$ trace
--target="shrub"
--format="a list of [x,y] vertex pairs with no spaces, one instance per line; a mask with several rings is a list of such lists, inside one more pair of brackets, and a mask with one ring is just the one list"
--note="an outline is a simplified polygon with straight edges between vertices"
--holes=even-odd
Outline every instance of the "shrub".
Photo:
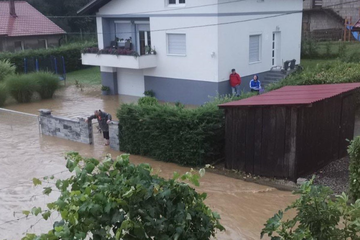
[[144,92],[144,95],[150,97],[155,97],[155,92],[152,90],[148,90]]
[[268,235],[273,240],[307,239],[318,240],[358,239],[359,239],[360,224],[359,220],[360,216],[360,200],[356,201],[355,204],[348,204],[348,197],[344,193],[332,200],[332,192],[330,188],[322,186],[317,186],[313,185],[314,177],[312,180],[303,184],[299,190],[294,193],[301,194],[299,198],[284,211],[296,211],[296,216],[292,219],[283,221],[283,216],[284,212],[280,211],[267,221],[264,228],[261,233],[261,239],[264,235]]
[[318,46],[317,42],[311,39],[306,39],[302,41],[301,46],[301,57],[304,58],[315,58],[319,57]]
[[156,98],[152,97],[145,96],[147,97],[143,97],[138,100],[138,104],[141,106],[153,106],[158,104],[158,100]]
[[11,63],[15,65],[17,73],[24,73],[24,58],[46,58],[52,56],[63,56],[65,60],[65,64],[67,72],[78,70],[84,68],[81,61],[81,50],[86,47],[91,47],[97,44],[93,42],[86,42],[84,43],[76,43],[64,45],[60,47],[56,48],[44,49],[32,50],[28,50],[15,53],[3,52],[5,53],[0,53],[0,60],[8,59]]
[[5,103],[7,98],[7,88],[6,90],[5,84],[1,83],[0,84],[0,107],[4,106]]
[[15,70],[16,70],[15,66],[11,64],[9,60],[0,60],[0,82],[4,81],[4,80],[7,76],[15,74]]
[[14,75],[6,78],[6,84],[8,91],[10,94],[17,102],[22,103],[30,102],[34,92],[36,91],[37,85],[34,79],[29,75]]
[[267,88],[267,90],[272,90],[280,88],[284,86],[291,85],[303,85],[324,84],[343,83],[356,82],[360,82],[360,64],[352,63],[346,63],[339,61],[330,61],[332,62],[318,64],[315,68],[311,69],[304,69],[303,71],[290,75],[281,81],[271,84]]
[[[66,167],[75,174],[66,180],[56,180],[56,187],[61,196],[54,202],[47,205],[48,209],[43,211],[39,208],[34,208],[30,211],[24,211],[25,216],[31,214],[37,215],[41,214],[46,221],[55,210],[61,217],[61,221],[55,222],[52,231],[38,237],[33,234],[28,234],[24,239],[30,240],[41,239],[88,239],[90,235],[92,239],[140,239],[149,240],[176,239],[180,240],[195,239],[209,239],[216,234],[216,231],[225,229],[219,223],[220,216],[216,213],[211,211],[204,203],[207,194],[199,194],[187,184],[177,180],[188,180],[198,185],[199,175],[189,172],[182,176],[175,173],[173,179],[166,180],[156,175],[151,175],[153,169],[147,164],[141,164],[137,166],[130,164],[128,155],[121,155],[114,161],[108,157],[100,163],[97,159],[84,159],[76,153],[69,153],[67,157]],[[44,194],[49,194],[54,190],[49,187],[44,187]],[[34,184],[41,184],[41,180],[33,179]],[[200,174],[205,173],[201,169]]]
[[118,111],[117,116],[119,120],[119,128],[120,150],[126,152],[151,157],[161,161],[179,163],[177,164],[195,166],[207,163],[211,163],[224,157],[224,136],[225,132],[224,125],[224,112],[218,108],[218,104],[252,96],[254,94],[244,94],[239,98],[232,97],[216,98],[206,104],[195,109],[186,109],[168,104],[162,105],[159,104],[155,105],[142,104],[138,105],[130,104],[123,104]]
[[36,72],[38,73],[34,73],[28,74],[28,76],[27,77],[32,79],[32,81],[36,82],[36,90],[39,94],[42,99],[48,99],[52,98],[55,92],[59,87],[59,78],[55,75],[51,73],[47,72]]
[[110,87],[102,85],[101,90],[102,91],[110,91]]
[[348,152],[350,157],[350,163],[349,172],[350,180],[349,189],[350,195],[353,200],[357,200],[360,199],[360,138],[359,136],[354,138],[351,142],[348,148]]

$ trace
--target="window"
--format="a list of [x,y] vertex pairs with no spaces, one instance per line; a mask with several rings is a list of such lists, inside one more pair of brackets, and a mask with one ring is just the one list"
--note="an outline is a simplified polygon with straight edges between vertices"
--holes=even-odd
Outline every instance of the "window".
[[167,34],[167,53],[170,55],[186,55],[186,34]]
[[15,51],[20,51],[24,50],[24,45],[22,41],[15,41],[14,43]]
[[249,62],[252,63],[259,62],[260,60],[261,39],[261,35],[251,35],[249,40]]
[[167,2],[168,4],[166,5],[171,6],[184,5],[186,2],[186,0],[167,0]]
[[43,48],[47,49],[47,40],[45,39],[39,39],[38,42],[38,48]]

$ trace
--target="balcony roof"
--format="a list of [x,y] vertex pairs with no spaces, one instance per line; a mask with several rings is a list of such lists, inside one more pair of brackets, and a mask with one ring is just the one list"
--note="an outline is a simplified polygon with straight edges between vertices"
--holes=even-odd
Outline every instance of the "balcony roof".
[[112,0],[94,0],[90,2],[78,11],[77,14],[92,14],[96,12],[102,7],[111,1]]

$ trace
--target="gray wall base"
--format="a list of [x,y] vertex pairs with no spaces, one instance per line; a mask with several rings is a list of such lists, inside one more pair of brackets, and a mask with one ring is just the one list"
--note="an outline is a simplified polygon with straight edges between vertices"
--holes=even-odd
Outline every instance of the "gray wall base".
[[118,85],[117,76],[117,72],[101,72],[102,85],[107,86],[110,88],[110,95],[117,95],[118,93]]
[[40,111],[39,122],[41,129],[41,133],[45,135],[53,136],[77,142],[88,144],[93,144],[93,133],[91,124],[85,122],[85,118],[80,118],[76,120],[70,119],[68,118],[58,117],[51,115],[51,111],[46,109],[42,109],[38,111]]

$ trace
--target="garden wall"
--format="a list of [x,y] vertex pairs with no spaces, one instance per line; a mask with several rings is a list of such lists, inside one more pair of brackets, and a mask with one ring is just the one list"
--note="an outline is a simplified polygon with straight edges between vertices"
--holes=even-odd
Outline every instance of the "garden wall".
[[52,115],[50,110],[42,109],[38,112],[40,112],[39,122],[42,134],[52,136],[86,144],[93,144],[93,132],[91,123],[86,123],[84,118],[80,118],[76,120],[62,117],[57,117]]

